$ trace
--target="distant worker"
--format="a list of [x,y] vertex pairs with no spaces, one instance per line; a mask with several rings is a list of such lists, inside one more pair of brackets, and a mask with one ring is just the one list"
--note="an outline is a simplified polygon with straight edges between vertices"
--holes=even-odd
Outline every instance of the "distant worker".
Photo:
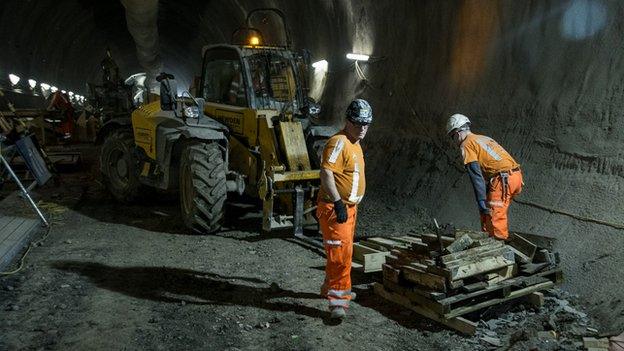
[[346,112],[346,123],[344,129],[329,139],[323,151],[320,174],[321,186],[318,197],[317,215],[322,233],[327,259],[325,271],[325,280],[321,288],[321,294],[328,298],[332,319],[340,319],[345,316],[350,300],[354,298],[355,294],[351,292],[351,268],[357,211],[357,206],[363,198],[365,190],[365,173],[363,153],[360,142],[365,136],[373,117],[371,106],[364,100],[358,99],[351,102]]
[[470,120],[462,114],[454,114],[448,120],[446,129],[448,134],[461,149],[464,164],[470,177],[481,217],[482,230],[499,239],[504,240],[508,239],[508,225],[507,214],[509,206],[514,196],[522,192],[523,180],[519,164],[494,140],[486,136],[474,134],[470,131]]
[[56,91],[50,98],[50,102],[47,108],[48,111],[59,111],[62,117],[61,123],[55,131],[61,135],[62,140],[69,140],[72,136],[74,132],[75,126],[75,111],[73,106],[67,94],[64,94],[60,91]]
[[237,64],[234,68],[234,70],[227,95],[227,102],[233,105],[238,105],[245,104],[246,96],[245,91],[245,87],[242,72]]

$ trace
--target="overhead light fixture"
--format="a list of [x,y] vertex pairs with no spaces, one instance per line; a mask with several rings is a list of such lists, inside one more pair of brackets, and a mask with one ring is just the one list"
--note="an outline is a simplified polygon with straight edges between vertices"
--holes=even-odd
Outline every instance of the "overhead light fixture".
[[61,92],[62,94],[66,94],[67,92],[65,90],[61,90]]
[[349,53],[346,55],[347,59],[358,61],[368,61],[369,59],[369,55],[359,54],[351,53]]
[[316,70],[323,71],[327,71],[328,67],[328,61],[324,60],[322,60],[312,63],[312,67]]
[[51,86],[50,89],[51,92],[54,93],[58,91],[58,88],[55,86]]
[[74,94],[72,91],[69,91],[68,94],[71,98]]
[[20,77],[14,74],[9,74],[9,79],[12,85],[15,85],[20,81]]
[[30,79],[29,78],[28,83],[31,89],[34,89],[36,87],[37,83],[34,79]]
[[249,44],[253,46],[256,46],[260,44],[260,39],[259,37],[254,35],[249,38]]
[[52,87],[49,84],[45,83],[41,83],[40,86],[42,90],[48,90]]

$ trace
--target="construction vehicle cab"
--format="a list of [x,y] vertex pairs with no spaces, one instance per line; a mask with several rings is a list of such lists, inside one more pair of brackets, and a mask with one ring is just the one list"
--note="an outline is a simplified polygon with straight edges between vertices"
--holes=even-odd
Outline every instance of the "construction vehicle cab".
[[[310,143],[310,133],[313,127],[309,119],[320,112],[320,106],[307,97],[307,73],[309,63],[305,56],[294,53],[287,46],[264,45],[264,37],[260,31],[249,27],[244,27],[234,34],[239,36],[239,45],[215,45],[204,48],[202,72],[197,94],[205,100],[204,114],[226,125],[229,129],[229,169],[244,176],[246,194],[259,199],[263,202],[263,230],[268,231],[278,228],[295,227],[295,232],[301,234],[303,225],[315,223],[312,212],[315,207],[315,196],[319,186],[318,151],[319,144]],[[251,11],[247,24],[253,15],[259,13]]]

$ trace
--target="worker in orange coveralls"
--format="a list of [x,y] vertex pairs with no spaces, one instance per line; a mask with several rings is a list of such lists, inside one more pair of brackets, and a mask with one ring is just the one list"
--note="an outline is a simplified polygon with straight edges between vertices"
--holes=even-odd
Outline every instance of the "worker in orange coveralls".
[[61,91],[56,91],[52,96],[48,107],[47,108],[48,111],[56,110],[60,111],[63,117],[63,119],[60,124],[58,130],[61,134],[63,139],[67,139],[71,138],[75,127],[74,108],[69,99],[68,94],[62,94]]
[[509,237],[508,228],[507,212],[512,199],[522,191],[523,179],[519,164],[494,140],[486,136],[474,134],[470,131],[470,120],[462,114],[454,114],[449,118],[446,129],[448,134],[460,148],[462,153],[464,164],[470,177],[481,216],[482,230],[498,239],[505,240]]
[[357,206],[363,198],[365,190],[365,173],[363,153],[360,142],[365,136],[369,125],[372,121],[372,110],[367,101],[360,99],[355,99],[349,106],[346,112],[346,123],[344,129],[329,139],[323,151],[320,176],[321,180],[321,188],[319,192],[317,213],[327,258],[325,273],[325,280],[321,288],[321,294],[328,299],[332,319],[341,319],[345,317],[350,300],[355,299],[355,294],[351,292],[351,267],[357,212]]

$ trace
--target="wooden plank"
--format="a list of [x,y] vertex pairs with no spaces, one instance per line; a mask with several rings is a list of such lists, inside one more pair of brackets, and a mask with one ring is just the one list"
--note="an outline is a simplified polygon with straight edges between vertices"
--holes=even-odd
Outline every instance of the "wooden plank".
[[442,263],[446,263],[452,261],[460,260],[467,257],[474,257],[479,254],[492,251],[492,250],[500,248],[505,246],[502,241],[497,241],[489,244],[469,249],[460,252],[448,254],[444,255],[440,258]]
[[514,265],[510,265],[490,274],[486,274],[487,284],[490,285],[497,284],[503,281],[511,278],[514,276],[515,264]]
[[412,236],[402,236],[398,237],[393,237],[391,238],[392,240],[401,242],[409,244],[423,244],[422,240],[420,238]]
[[436,302],[444,299],[448,296],[442,292],[433,291],[423,287],[417,287],[401,278],[400,279],[401,283],[397,284],[388,280],[383,280],[383,284],[387,287],[387,289],[407,296],[422,305],[427,306],[431,304],[435,310],[436,307],[441,313],[448,312],[443,305]]
[[449,271],[447,278],[450,280],[455,280],[464,279],[476,275],[493,271],[515,263],[512,256],[511,259],[502,255],[499,256],[491,257],[478,261],[451,267],[447,267]]
[[361,245],[363,245],[374,249],[380,251],[389,251],[391,250],[386,247],[372,242],[370,242],[367,240],[364,240],[357,242]]
[[592,337],[583,337],[583,344],[585,348],[609,349],[609,339],[607,338],[603,338],[599,339]]
[[533,306],[537,308],[541,307],[543,306],[545,301],[544,294],[540,292],[534,292],[525,296],[526,301]]
[[463,235],[463,236],[456,240],[452,243],[446,247],[446,251],[452,254],[452,253],[456,253],[460,251],[463,251],[467,249],[474,243],[473,239],[469,236],[467,235]]
[[[433,249],[437,249],[439,245],[438,242],[438,238],[436,234],[430,233],[425,233],[421,235],[421,240],[426,243],[429,244],[433,244]],[[441,236],[443,246],[447,246],[451,244],[451,243],[455,241],[455,237]]]
[[502,298],[496,298],[485,301],[474,305],[456,308],[445,314],[443,317],[448,319],[453,318],[497,304],[509,301],[514,299],[540,290],[544,290],[552,287],[555,284],[551,281],[547,281],[539,284],[534,285],[518,290],[511,292],[508,297]]
[[465,319],[460,317],[457,318],[447,319],[440,318],[438,314],[423,307],[412,303],[409,299],[398,294],[386,291],[382,285],[378,283],[374,283],[374,290],[376,294],[390,301],[407,308],[421,315],[467,335],[473,335],[476,333],[477,323]]
[[527,262],[531,262],[534,256],[537,249],[537,246],[532,243],[520,235],[515,233],[511,233],[510,238],[511,240],[507,243],[518,251],[524,256],[528,258]]
[[554,250],[554,243],[557,238],[541,235],[533,234],[514,231],[513,233],[518,234],[529,241],[535,245],[539,248],[545,248],[549,250]]
[[410,266],[403,266],[400,268],[403,275],[403,278],[410,282],[442,292],[446,292],[446,281],[445,277],[440,276],[429,273],[415,268]]
[[394,283],[399,284],[400,280],[400,275],[401,271],[400,270],[389,265],[384,263],[382,266],[383,277],[384,281],[389,281]]
[[475,240],[486,239],[490,237],[487,233],[479,231],[463,230],[456,230],[455,237],[455,238],[459,238],[465,235],[468,235],[471,239]]
[[389,252],[381,252],[358,243],[353,243],[353,259],[359,263],[363,265],[364,273],[376,272],[382,270],[382,266],[386,261],[385,257],[391,253]]
[[[383,284],[385,289],[406,297],[411,301],[441,315],[451,310],[444,306],[436,302],[442,298],[434,295],[439,293],[423,290],[415,287],[394,283],[384,279]],[[445,295],[442,292],[441,295]]]
[[396,241],[391,239],[375,237],[376,238],[368,238],[367,241],[370,242],[380,245],[381,245],[390,249],[398,248],[402,248],[404,249],[408,248],[408,244]]

